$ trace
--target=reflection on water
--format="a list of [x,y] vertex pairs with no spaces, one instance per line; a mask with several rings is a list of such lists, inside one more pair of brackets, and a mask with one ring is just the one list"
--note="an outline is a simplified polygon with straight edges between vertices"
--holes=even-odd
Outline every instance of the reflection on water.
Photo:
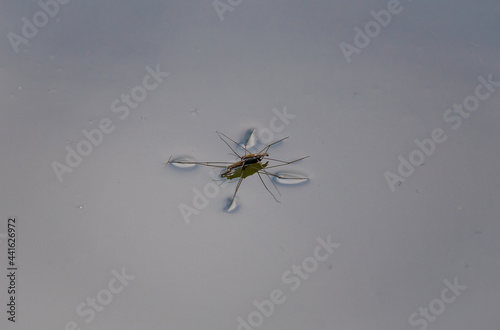
[[[259,145],[258,133],[256,129],[250,129],[246,131],[241,140],[234,140],[227,136],[221,132],[216,132],[233,153],[238,155],[240,159],[229,162],[225,161],[197,162],[189,155],[179,155],[173,159],[169,159],[166,164],[184,170],[191,170],[197,168],[197,165],[213,167],[224,170],[221,174],[210,173],[213,182],[207,183],[203,189],[203,193],[208,196],[201,196],[206,200],[214,198],[218,195],[220,188],[213,194],[208,192],[215,182],[220,182],[221,176],[225,182],[227,181],[238,183],[235,188],[235,194],[238,194],[239,186],[245,186],[243,180],[251,176],[256,177],[262,181],[264,188],[271,192],[263,181],[271,180],[272,184],[285,185],[298,185],[303,184],[309,181],[308,177],[303,173],[292,171],[285,171],[274,173],[272,168],[290,165],[308,157],[309,156],[302,157],[289,162],[269,157],[269,147],[277,144],[287,138],[279,139],[270,144],[266,145],[260,152],[251,150]],[[235,197],[227,198],[224,206],[223,211],[230,213],[237,211],[241,205],[239,199]],[[245,154],[240,154],[239,148],[245,149]],[[276,198],[275,194],[271,193],[275,200]],[[278,193],[280,191],[275,187]],[[222,187],[222,183],[218,186]],[[257,173],[259,177],[255,176]]]

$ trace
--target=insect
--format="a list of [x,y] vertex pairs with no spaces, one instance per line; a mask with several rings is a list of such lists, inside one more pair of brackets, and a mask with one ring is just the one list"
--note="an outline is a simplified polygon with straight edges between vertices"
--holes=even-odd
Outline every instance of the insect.
[[[233,162],[200,162],[185,160],[172,160],[172,155],[169,159],[166,164],[182,165],[199,165],[219,168],[223,169],[220,175],[222,183],[228,180],[237,180],[237,184],[233,195],[230,201],[228,209],[231,209],[234,204],[237,193],[241,184],[244,179],[256,173],[266,189],[273,197],[276,202],[280,202],[267,186],[264,181],[263,175],[267,176],[273,185],[277,192],[281,195],[276,185],[270,177],[274,177],[284,182],[287,180],[292,180],[295,182],[303,182],[309,179],[306,177],[286,176],[269,172],[268,169],[279,167],[291,164],[309,157],[309,156],[302,157],[292,161],[286,161],[270,158],[268,152],[270,147],[288,138],[286,137],[269,144],[254,154],[248,150],[250,142],[254,137],[255,130],[252,130],[246,142],[243,144],[238,143],[226,135],[220,132],[216,132],[221,140],[230,148],[232,153],[239,159]],[[230,144],[228,140],[245,151],[241,156]],[[273,165],[269,165],[270,161],[278,163]]]

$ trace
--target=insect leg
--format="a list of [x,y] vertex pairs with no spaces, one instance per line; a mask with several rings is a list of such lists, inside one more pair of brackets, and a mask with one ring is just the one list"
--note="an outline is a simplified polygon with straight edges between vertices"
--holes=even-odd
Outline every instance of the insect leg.
[[230,203],[229,205],[232,205],[233,203],[239,188],[243,179],[243,176],[240,176],[240,177],[237,184],[236,188]]
[[309,157],[310,156],[306,156],[301,158],[288,162],[276,159],[268,158],[266,157],[267,161],[268,160],[274,161],[281,162],[284,164],[268,166],[267,168],[272,168],[286,165],[294,163]]
[[267,174],[272,176],[275,177],[282,179],[300,179],[307,180],[310,178],[304,177],[285,177],[278,175],[275,174],[270,172],[267,172]]
[[[263,164],[259,161],[259,165],[260,164],[262,168],[261,170],[262,171],[266,174],[268,178],[271,182],[281,197],[281,194],[279,190],[275,184],[273,180],[271,180],[271,178],[269,176],[270,173],[264,169],[264,168]],[[259,175],[260,178],[260,172],[259,174],[260,170],[259,172],[257,172]],[[266,188],[267,190],[267,187]]]
[[268,192],[272,195],[276,202],[280,203],[280,202],[268,188],[262,178],[259,172],[257,172],[258,175],[261,181]]
[[261,153],[265,151],[266,152],[267,152],[269,148],[273,145],[278,143],[288,138],[289,137],[284,137],[286,138],[283,138],[268,145],[262,149],[259,153]]
[[[222,138],[223,135],[225,137],[237,145],[240,145],[233,140],[224,134],[220,132],[216,131],[216,132],[219,136],[219,137],[231,150],[235,155],[241,159],[242,157],[231,147],[227,141]],[[246,148],[243,147],[245,150],[246,153]]]

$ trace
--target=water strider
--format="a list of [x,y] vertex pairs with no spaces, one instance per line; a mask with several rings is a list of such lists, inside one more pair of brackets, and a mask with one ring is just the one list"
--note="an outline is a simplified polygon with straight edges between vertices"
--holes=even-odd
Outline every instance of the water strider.
[[[286,184],[288,180],[292,184],[308,181],[308,177],[300,177],[293,175],[270,173],[267,169],[279,167],[294,163],[309,157],[309,156],[302,157],[298,159],[289,162],[277,159],[270,158],[268,152],[270,147],[288,138],[284,138],[269,144],[257,153],[252,153],[248,150],[248,146],[254,144],[254,130],[252,130],[245,144],[240,144],[221,132],[216,132],[221,140],[229,147],[238,160],[233,162],[199,162],[183,159],[172,160],[172,155],[166,163],[167,165],[171,164],[180,167],[186,167],[198,165],[223,168],[220,176],[224,182],[227,180],[238,180],[236,188],[229,204],[228,210],[233,209],[236,195],[243,180],[252,175],[257,174],[260,180],[266,189],[278,203],[279,201],[269,189],[263,180],[262,175],[266,175],[273,185],[275,189],[279,192],[277,187],[271,178],[274,177],[279,183]],[[244,155],[240,155],[233,149],[228,141],[233,143],[244,150]],[[278,163],[274,165],[269,165],[270,161]]]

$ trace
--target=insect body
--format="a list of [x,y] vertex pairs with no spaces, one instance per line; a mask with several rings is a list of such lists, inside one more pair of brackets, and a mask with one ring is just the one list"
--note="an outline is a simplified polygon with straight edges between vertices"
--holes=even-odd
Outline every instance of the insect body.
[[[221,177],[229,179],[233,179],[238,177],[236,174],[238,169],[241,173],[242,172],[252,165],[256,165],[251,168],[258,168],[258,170],[263,170],[265,166],[262,165],[261,162],[264,157],[269,155],[266,153],[261,154],[252,154],[246,155],[241,157],[241,160],[234,163],[228,166],[220,175]],[[246,177],[252,174],[248,174],[244,177]],[[249,169],[248,172],[252,172]],[[256,172],[252,173],[253,174]]]
[[[216,132],[222,140],[226,143],[238,160],[234,162],[199,162],[180,160],[171,160],[171,156],[166,164],[183,165],[198,165],[223,168],[219,176],[225,180],[239,179],[229,206],[233,205],[236,195],[243,179],[257,173],[266,190],[272,195],[277,202],[279,202],[274,195],[268,188],[262,179],[262,175],[266,175],[279,193],[279,190],[271,179],[271,176],[280,179],[285,180],[289,179],[305,181],[309,179],[297,177],[290,178],[280,175],[268,172],[267,169],[286,165],[297,162],[308,157],[304,157],[288,162],[276,159],[269,158],[268,150],[272,146],[286,139],[287,137],[269,144],[260,151],[256,153],[250,153],[247,148],[248,140],[245,145],[239,144],[221,132]],[[228,142],[229,141],[245,150],[245,155],[239,155],[231,146]],[[279,164],[268,166],[271,160]],[[254,132],[253,130],[248,139],[250,140]]]

